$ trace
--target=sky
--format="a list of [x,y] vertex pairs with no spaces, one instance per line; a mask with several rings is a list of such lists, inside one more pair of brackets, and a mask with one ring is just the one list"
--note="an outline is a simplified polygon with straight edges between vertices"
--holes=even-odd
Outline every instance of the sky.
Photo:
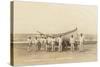
[[26,2],[15,2],[14,5],[14,33],[36,33],[36,31],[39,31],[45,33],[59,33],[69,31],[75,28],[76,27],[77,27],[79,32],[89,34],[96,34],[97,30],[97,7],[95,6],[78,5],[70,4],[60,4],[46,3],[42,3]]

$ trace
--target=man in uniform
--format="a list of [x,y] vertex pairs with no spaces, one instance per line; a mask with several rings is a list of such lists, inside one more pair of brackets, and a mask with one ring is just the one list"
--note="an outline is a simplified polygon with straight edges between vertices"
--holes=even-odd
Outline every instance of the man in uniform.
[[29,36],[27,40],[28,42],[28,46],[27,51],[29,51],[31,46],[32,46],[32,38],[30,37]]
[[45,36],[43,39],[43,46],[44,50],[46,50],[47,40],[47,38]]
[[62,40],[61,35],[59,38],[58,36],[58,41],[59,47],[58,51],[61,52],[62,50]]
[[41,35],[40,41],[41,45],[41,49],[43,49],[43,37]]
[[47,40],[46,49],[47,52],[48,48],[50,48],[52,40],[51,37],[47,37]]
[[51,41],[53,42],[51,42],[52,50],[53,51],[54,51],[55,39],[53,36]]
[[75,51],[74,50],[75,39],[73,35],[71,35],[70,40],[71,47],[71,51]]
[[38,38],[37,41],[38,41],[37,44],[37,50],[41,50],[41,45],[40,38]]
[[34,41],[35,47],[36,52],[38,49],[38,41],[37,37],[35,37]]
[[79,51],[83,51],[84,49],[84,44],[83,46],[84,38],[84,37],[82,33],[81,32],[79,39]]

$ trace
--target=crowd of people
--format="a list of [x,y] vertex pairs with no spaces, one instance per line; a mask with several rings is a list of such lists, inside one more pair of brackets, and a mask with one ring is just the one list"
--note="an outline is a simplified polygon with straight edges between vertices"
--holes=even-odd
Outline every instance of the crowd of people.
[[[34,37],[34,40],[32,37],[28,37],[27,42],[28,40],[28,46],[27,51],[28,49],[28,52],[33,44],[35,48],[33,48],[37,51],[43,50],[48,51],[49,48],[51,52],[52,51],[56,51],[55,50],[57,47],[57,51],[61,52],[63,48],[63,37],[62,36],[56,37],[48,37],[50,36],[46,37],[41,37],[43,36],[39,37]],[[84,49],[84,43],[83,45],[84,40],[84,37],[82,33],[78,36],[78,40],[75,39],[74,35],[71,35],[69,39],[70,47],[71,51],[74,51],[75,49],[75,45],[76,41],[79,42],[78,46],[78,50],[81,51],[85,50]],[[66,43],[66,45],[67,45],[67,44]]]

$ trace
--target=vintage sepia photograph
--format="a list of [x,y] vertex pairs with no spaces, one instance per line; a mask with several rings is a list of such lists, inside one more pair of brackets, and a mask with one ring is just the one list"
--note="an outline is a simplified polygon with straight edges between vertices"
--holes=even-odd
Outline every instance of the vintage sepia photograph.
[[68,4],[53,3],[33,2],[28,2],[18,1],[14,1],[11,6],[11,10],[13,11],[11,17],[11,58],[11,64],[14,65],[27,65],[50,64],[67,63],[71,63],[86,62],[97,61],[97,7],[94,5],[86,5]]

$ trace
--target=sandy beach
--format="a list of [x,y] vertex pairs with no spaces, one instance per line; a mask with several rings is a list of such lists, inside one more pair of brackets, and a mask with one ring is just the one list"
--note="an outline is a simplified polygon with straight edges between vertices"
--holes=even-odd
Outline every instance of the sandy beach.
[[35,48],[31,47],[31,51],[28,52],[27,49],[27,44],[14,44],[14,64],[17,65],[24,65],[39,64],[47,64],[62,63],[67,63],[72,62],[70,63],[76,62],[74,63],[78,62],[82,62],[95,61],[97,60],[97,53],[96,49],[97,45],[96,44],[92,44],[84,45],[84,51],[82,52],[80,52],[77,50],[73,52],[69,50],[71,49],[62,52],[54,51],[56,52],[52,52],[42,51],[44,50],[40,51],[34,51],[34,49]]

